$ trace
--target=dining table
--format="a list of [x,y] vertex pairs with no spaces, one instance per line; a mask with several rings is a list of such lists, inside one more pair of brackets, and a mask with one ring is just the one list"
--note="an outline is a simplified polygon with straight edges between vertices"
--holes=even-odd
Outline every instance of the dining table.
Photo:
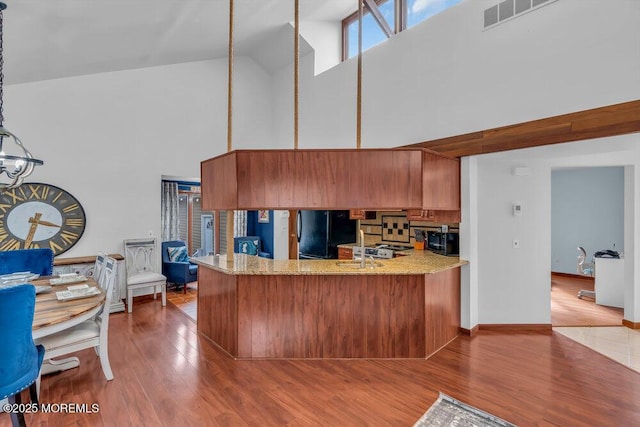
[[[93,317],[100,311],[106,299],[106,295],[94,278],[81,276],[64,281],[58,276],[43,276],[26,281],[36,287],[36,298],[33,323],[32,324],[32,335],[34,340],[68,329]],[[41,368],[41,375],[67,370],[79,366],[79,360],[76,356],[62,359],[45,360]],[[96,288],[97,295],[83,296],[74,298],[58,299],[57,292],[68,291],[70,286],[84,285],[88,287],[84,289]],[[0,403],[0,413],[4,412],[2,408],[8,399],[2,399]],[[5,283],[0,285],[11,286],[10,284]]]
[[[63,331],[94,317],[103,306],[106,298],[105,293],[93,278],[81,276],[75,281],[71,279],[67,281],[62,280],[57,276],[45,276],[29,281],[35,286],[37,291],[32,332],[33,340]],[[79,360],[76,356],[62,359],[45,360],[41,369],[41,375],[73,368],[79,366]],[[76,296],[66,297],[62,294],[58,297],[58,293],[71,290],[78,286],[87,285],[83,292],[93,288],[97,288],[95,295],[84,296],[81,294]]]

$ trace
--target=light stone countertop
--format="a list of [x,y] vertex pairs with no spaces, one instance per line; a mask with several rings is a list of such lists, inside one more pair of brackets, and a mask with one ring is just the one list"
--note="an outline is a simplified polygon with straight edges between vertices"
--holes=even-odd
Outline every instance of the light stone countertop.
[[198,257],[190,258],[195,264],[227,274],[242,275],[349,275],[356,274],[379,275],[402,275],[431,274],[468,264],[467,260],[461,260],[457,257],[449,257],[438,255],[426,250],[409,250],[402,252],[408,255],[390,259],[376,259],[375,262],[383,265],[373,268],[368,259],[366,268],[362,269],[347,264],[354,262],[347,260],[277,260],[242,254],[234,254],[233,259],[228,263],[226,255]]

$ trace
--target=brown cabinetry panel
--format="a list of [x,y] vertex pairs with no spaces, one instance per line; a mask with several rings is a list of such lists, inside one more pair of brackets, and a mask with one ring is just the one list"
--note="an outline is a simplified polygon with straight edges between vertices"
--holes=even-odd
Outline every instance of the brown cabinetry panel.
[[242,358],[406,358],[425,357],[424,341],[425,333],[423,276],[376,276],[354,275],[330,276],[284,276],[238,276],[238,328],[239,345],[237,357]]
[[460,268],[454,268],[435,274],[429,274],[425,275],[425,321],[428,326],[428,330],[426,340],[426,352],[427,356],[433,354],[457,336],[460,326]]
[[201,162],[201,184],[202,210],[208,211],[231,208],[238,205],[238,189],[237,176],[236,155],[235,151],[227,154]]
[[422,182],[423,186],[422,205],[423,209],[434,210],[460,210],[460,164],[458,159],[444,157],[435,153],[425,150],[423,154],[423,169]]
[[460,268],[424,275],[229,275],[201,266],[199,274],[198,305],[198,330],[233,356],[241,358],[426,358],[457,336],[460,323]]
[[305,184],[291,178],[291,174],[298,161],[296,154],[292,151],[270,150],[261,150],[257,151],[237,151],[238,160],[237,187],[238,194],[237,201],[237,209],[252,208],[258,209],[276,207],[295,206],[295,200],[294,195],[299,191],[299,187]]
[[342,150],[240,150],[201,162],[203,208],[210,210],[245,209],[363,209],[372,210],[418,208],[422,207],[422,162],[423,150],[409,150],[375,149],[365,150],[346,149]]
[[198,278],[200,285],[198,291],[197,330],[212,340],[225,350],[232,355],[236,355],[238,346],[237,335],[237,305],[236,276],[224,274],[211,269],[200,267],[198,271]]
[[353,257],[353,251],[351,248],[347,248],[339,247],[338,250],[338,259],[352,259]]
[[350,219],[363,220],[376,219],[376,211],[362,210],[355,210],[351,209],[349,215]]
[[459,223],[461,220],[461,210],[407,210],[407,219],[411,220],[424,221],[436,222],[443,223]]

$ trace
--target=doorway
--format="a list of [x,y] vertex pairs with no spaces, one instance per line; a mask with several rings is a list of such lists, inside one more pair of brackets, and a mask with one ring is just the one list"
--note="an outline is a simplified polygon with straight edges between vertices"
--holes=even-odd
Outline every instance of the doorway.
[[624,250],[624,167],[619,166],[611,167],[590,167],[556,168],[551,170],[551,326],[620,326],[622,322],[624,301],[620,301],[617,307],[597,304],[595,298],[589,296],[577,297],[580,290],[593,291],[595,287],[595,277],[578,269],[577,263],[579,252],[578,247],[584,247],[587,254],[586,262],[592,263],[594,252],[605,249]]

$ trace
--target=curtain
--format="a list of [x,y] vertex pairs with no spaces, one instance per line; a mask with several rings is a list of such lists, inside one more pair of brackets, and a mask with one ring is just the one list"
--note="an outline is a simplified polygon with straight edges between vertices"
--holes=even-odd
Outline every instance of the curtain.
[[234,213],[234,237],[245,237],[247,234],[247,210],[235,210]]
[[178,186],[177,182],[162,181],[161,208],[162,241],[179,240],[179,227],[178,204]]

